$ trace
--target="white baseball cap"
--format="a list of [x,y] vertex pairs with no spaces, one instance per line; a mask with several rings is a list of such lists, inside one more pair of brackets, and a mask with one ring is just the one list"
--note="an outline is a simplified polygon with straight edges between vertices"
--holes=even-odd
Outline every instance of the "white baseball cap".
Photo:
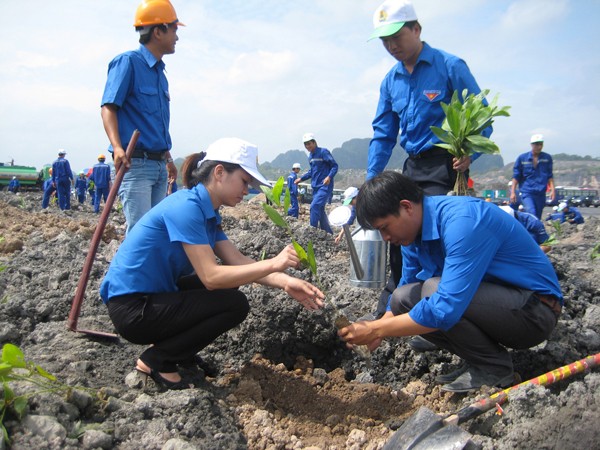
[[514,210],[511,206],[507,205],[504,205],[499,207],[500,209],[509,214],[513,217],[514,217]]
[[568,207],[568,206],[566,202],[563,202],[559,203],[557,211],[558,210],[559,212],[564,210],[564,209]]
[[264,176],[259,172],[257,167],[258,159],[258,150],[257,146],[241,139],[237,138],[221,138],[210,145],[206,150],[206,155],[202,160],[197,163],[199,168],[205,161],[216,161],[237,164],[250,175],[254,178],[255,182],[251,183],[252,187],[259,188],[260,184],[270,186],[270,184]]
[[64,149],[60,149],[59,148],[58,155],[66,155],[66,151]]
[[344,198],[343,205],[349,205],[356,196],[358,195],[359,191],[356,187],[349,187],[344,191],[343,196]]
[[386,0],[383,4],[378,7],[374,13],[373,20],[375,30],[371,35],[368,40],[380,37],[384,37],[392,35],[399,31],[403,27],[406,22],[414,21],[418,20],[413,6],[411,2],[407,0]]
[[544,138],[542,134],[535,134],[531,136],[530,143],[542,143],[544,142]]
[[305,133],[302,138],[304,143],[308,142],[312,140],[315,140],[315,137],[313,133]]
[[292,169],[301,169],[301,167],[300,163],[294,163],[292,167]]

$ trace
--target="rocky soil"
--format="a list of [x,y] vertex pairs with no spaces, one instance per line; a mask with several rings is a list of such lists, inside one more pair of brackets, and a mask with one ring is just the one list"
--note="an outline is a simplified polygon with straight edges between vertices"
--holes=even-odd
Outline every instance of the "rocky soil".
[[[40,393],[29,383],[10,383],[14,392],[30,395],[25,418],[19,419],[9,407],[4,419],[13,449],[300,449],[381,449],[403,422],[423,406],[445,416],[492,392],[486,389],[467,395],[443,393],[433,381],[436,375],[447,372],[460,361],[443,351],[414,353],[403,338],[385,341],[368,362],[339,342],[333,323],[340,310],[352,319],[374,310],[379,290],[354,287],[349,282],[349,257],[345,244],[335,245],[331,236],[307,226],[307,209],[292,226],[301,243],[313,240],[322,281],[330,299],[326,309],[311,314],[281,292],[254,285],[241,287],[251,300],[251,311],[245,322],[200,352],[207,363],[204,377],[183,374],[197,385],[191,390],[159,392],[150,380],[146,385],[132,370],[141,348],[122,339],[109,339],[67,329],[67,319],[98,217],[87,204],[65,213],[53,207],[41,212],[41,193],[10,194],[3,191],[0,195],[0,344],[13,343],[22,349],[27,360],[33,361],[75,389],[69,395]],[[600,449],[600,369],[594,369],[547,387],[530,386],[511,394],[502,414],[487,413],[462,425],[476,447],[487,449]],[[600,240],[600,220],[590,217],[583,226],[564,226],[560,241],[549,254],[560,280],[567,303],[555,332],[548,341],[530,350],[513,352],[516,370],[523,381],[600,351],[600,259],[591,260],[592,249]],[[257,200],[223,211],[225,231],[244,253],[256,258],[273,256],[288,242],[286,236],[266,219]],[[97,293],[101,279],[124,234],[124,219],[116,209],[111,214],[90,275],[77,329],[115,332]],[[308,270],[295,274],[309,279]]]

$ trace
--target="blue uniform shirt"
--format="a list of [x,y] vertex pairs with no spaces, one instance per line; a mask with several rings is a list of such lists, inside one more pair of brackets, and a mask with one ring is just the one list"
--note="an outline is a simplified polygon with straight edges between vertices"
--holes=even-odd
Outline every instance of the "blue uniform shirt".
[[149,293],[174,292],[178,290],[176,282],[183,276],[192,274],[194,270],[183,248],[182,243],[197,245],[210,245],[213,249],[217,241],[228,239],[220,227],[221,218],[217,211],[213,210],[210,197],[204,185],[200,184],[191,189],[180,190],[164,199],[141,218],[134,228],[129,232],[112,261],[100,288],[100,296],[106,304],[111,297],[135,293]]
[[[169,133],[170,113],[170,100],[168,82],[164,73],[165,65],[163,61],[158,61],[145,46],[141,45],[138,50],[126,52],[114,58],[109,64],[108,75],[102,100],[102,106],[106,104],[114,104],[119,108],[117,113],[121,143],[126,147],[134,130],[138,129],[140,133],[136,148],[152,152],[171,150],[171,138]],[[112,145],[108,150],[112,153]]]
[[[400,133],[400,145],[411,156],[428,150],[440,141],[431,131],[430,126],[440,127],[445,117],[441,102],[448,104],[455,90],[461,95],[465,88],[470,93],[477,94],[481,91],[467,65],[462,59],[438,49],[433,49],[425,42],[411,75],[400,61],[388,73],[381,84],[379,101],[376,114],[372,124],[374,132],[369,149],[368,159],[367,180],[383,171],[389,160]],[[482,134],[487,137],[491,136],[492,128],[488,127]],[[475,160],[480,154],[476,154],[471,158]]]
[[515,211],[515,217],[527,230],[533,239],[539,244],[541,244],[549,239],[549,237],[547,233],[544,225],[542,221],[532,214],[524,212]]
[[90,178],[94,183],[96,188],[100,188],[101,189],[109,187],[111,177],[111,173],[110,166],[104,162],[100,162],[94,165],[92,174]]
[[570,206],[566,212],[565,210],[563,217],[563,221],[568,221],[577,224],[583,224],[584,220],[578,208]]
[[290,192],[290,195],[294,195],[297,196],[298,192],[298,185],[294,183],[298,176],[296,172],[292,171],[288,176],[287,181],[287,185]]
[[52,182],[56,183],[60,180],[70,179],[71,180],[73,179],[73,175],[70,166],[69,162],[64,158],[58,158],[53,162],[52,169]]
[[77,194],[81,195],[85,194],[85,193],[87,189],[87,180],[84,178],[80,177],[76,179],[75,184],[75,188],[77,192]]
[[558,297],[562,301],[560,286],[554,270],[548,258],[530,236],[523,226],[493,204],[469,197],[443,196],[424,197],[422,235],[410,246],[402,247],[403,261],[403,272],[400,285],[427,280],[432,277],[442,276],[437,292],[430,297],[421,299],[409,313],[413,320],[423,326],[448,330],[460,320],[482,281],[512,286]]
[[308,159],[310,167],[309,171],[301,176],[301,181],[311,178],[311,185],[313,189],[317,189],[323,186],[323,182],[326,177],[329,176],[332,183],[334,177],[337,173],[338,169],[338,165],[327,148],[316,147],[314,151],[308,155]]
[[545,152],[541,152],[538,157],[538,162],[537,167],[533,167],[533,152],[529,151],[518,156],[513,168],[513,178],[517,180],[521,194],[540,194],[546,192],[548,180],[553,178],[553,161],[551,156]]

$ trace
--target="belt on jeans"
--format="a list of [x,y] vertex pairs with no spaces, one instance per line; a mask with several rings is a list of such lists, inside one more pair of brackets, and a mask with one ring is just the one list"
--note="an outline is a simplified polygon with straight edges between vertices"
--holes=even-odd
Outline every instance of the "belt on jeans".
[[556,296],[547,294],[543,294],[535,293],[535,295],[540,301],[542,303],[549,307],[553,312],[557,318],[560,316],[562,309],[561,303]]
[[156,161],[166,160],[167,158],[166,154],[167,150],[152,152],[136,149],[135,149],[131,157],[134,158],[146,158],[150,160],[158,160]]
[[445,155],[450,155],[446,149],[439,147],[435,147],[435,146],[430,149],[426,151],[415,154],[409,154],[408,156],[411,160],[422,159],[432,158],[433,157]]

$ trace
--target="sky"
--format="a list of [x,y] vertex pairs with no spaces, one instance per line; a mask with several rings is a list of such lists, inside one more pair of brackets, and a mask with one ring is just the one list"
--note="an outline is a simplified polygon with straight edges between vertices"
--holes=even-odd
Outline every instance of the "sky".
[[[372,15],[382,0],[173,0],[181,26],[175,54],[164,57],[170,87],[172,154],[176,159],[202,150],[220,137],[238,137],[259,145],[259,162],[272,161],[279,153],[302,148],[302,134],[313,131],[319,145],[333,150],[352,138],[371,138],[371,124],[376,108],[381,80],[396,62],[378,40],[366,41],[373,29]],[[499,106],[511,106],[511,117],[496,119],[492,139],[500,146],[505,165],[530,148],[529,139],[534,132],[545,135],[545,152],[600,156],[600,12],[600,0],[413,0],[424,42],[465,59],[480,87],[499,97]],[[132,20],[139,0],[20,0],[0,0],[0,16],[4,18],[0,73],[0,161],[41,168],[55,159],[59,149],[65,149],[74,171],[93,166],[99,153],[107,153],[108,142],[100,117],[100,105],[109,61],[118,54],[139,47]]]

